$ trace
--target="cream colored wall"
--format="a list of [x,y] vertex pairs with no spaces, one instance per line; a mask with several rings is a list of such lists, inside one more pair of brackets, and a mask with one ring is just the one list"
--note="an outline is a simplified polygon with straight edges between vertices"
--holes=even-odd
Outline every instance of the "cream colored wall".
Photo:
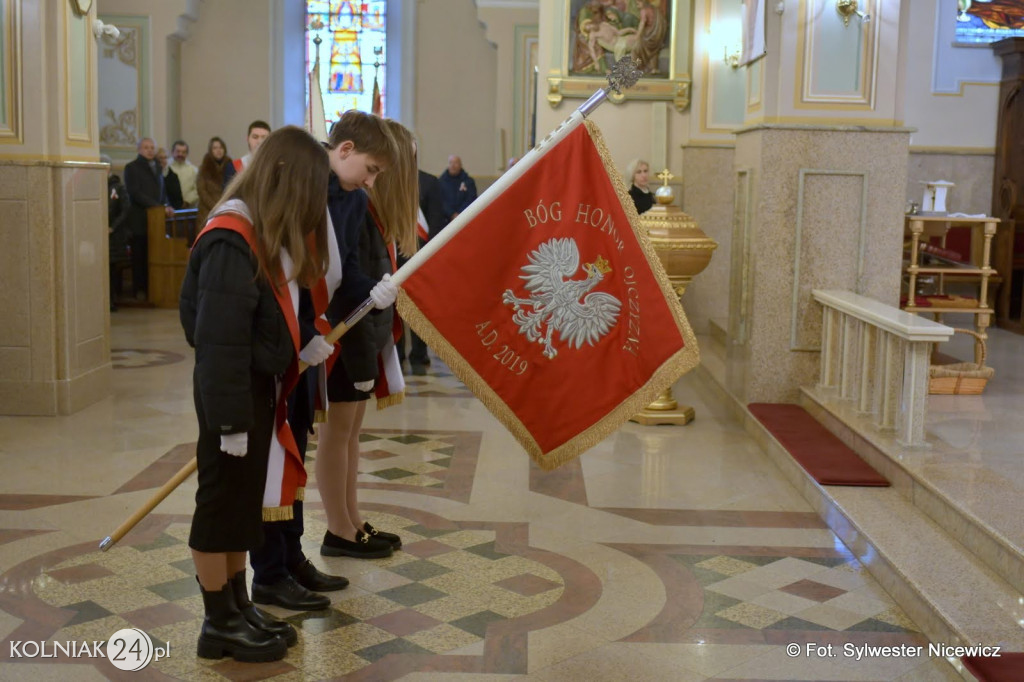
[[518,85],[515,81],[515,65],[516,47],[515,34],[517,26],[537,26],[539,18],[539,9],[502,8],[498,7],[479,7],[478,18],[486,26],[486,39],[496,46],[497,60],[495,114],[495,124],[496,136],[504,136],[504,148],[496,147],[495,154],[495,165],[488,171],[494,173],[504,169],[509,156],[516,154],[513,149],[514,115],[514,100],[515,90]]
[[[142,135],[154,138],[159,145],[166,146],[174,140],[169,140],[168,101],[168,53],[167,38],[178,29],[178,18],[187,10],[187,0],[97,0],[96,9],[99,15],[149,16],[149,34],[150,100],[148,108],[148,121],[139,121],[139,129]],[[216,4],[209,2],[203,4],[203,11],[223,1],[218,0]]]
[[220,136],[227,144],[229,155],[236,159],[248,153],[246,142],[247,127],[252,120],[259,119],[272,123],[271,4],[268,0],[217,0],[202,4],[199,20],[191,27],[188,40],[182,44],[181,57],[182,101],[181,109],[183,138],[190,143],[193,163],[199,164],[210,136]]
[[[964,84],[959,94],[934,94],[932,89],[937,0],[910,0],[906,9],[910,20],[903,22],[905,29],[900,37],[902,50],[906,55],[907,76],[904,109],[904,119],[907,125],[918,129],[911,137],[911,150],[926,148],[956,148],[960,151],[988,152],[994,148],[997,116],[998,88],[995,84]],[[989,50],[985,46],[966,50]]]
[[492,175],[498,166],[495,150],[498,54],[496,47],[487,40],[485,27],[480,21],[474,0],[420,0],[417,8],[415,108],[416,132],[419,139],[420,168],[432,173],[441,173],[451,153],[461,156],[465,169],[473,176]]

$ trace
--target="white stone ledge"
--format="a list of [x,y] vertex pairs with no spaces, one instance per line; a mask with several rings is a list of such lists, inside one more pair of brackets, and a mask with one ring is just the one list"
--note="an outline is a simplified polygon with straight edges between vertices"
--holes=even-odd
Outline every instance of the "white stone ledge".
[[816,290],[812,292],[814,299],[823,305],[835,309],[844,314],[861,320],[905,340],[915,342],[945,342],[954,334],[953,329],[947,326],[855,293],[841,290]]

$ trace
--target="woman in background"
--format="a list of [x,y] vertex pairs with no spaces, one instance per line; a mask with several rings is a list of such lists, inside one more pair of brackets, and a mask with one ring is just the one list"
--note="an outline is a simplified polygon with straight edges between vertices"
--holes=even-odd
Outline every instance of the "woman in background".
[[218,137],[212,137],[208,144],[208,150],[203,159],[197,177],[197,189],[199,196],[199,201],[197,211],[197,225],[201,226],[205,224],[208,214],[221,198],[224,188],[223,179],[224,167],[232,163],[231,158],[227,155],[226,146],[223,140]]
[[653,197],[649,188],[649,165],[646,161],[639,159],[634,159],[627,166],[624,178],[629,184],[629,193],[632,198],[638,214],[644,213],[653,206]]

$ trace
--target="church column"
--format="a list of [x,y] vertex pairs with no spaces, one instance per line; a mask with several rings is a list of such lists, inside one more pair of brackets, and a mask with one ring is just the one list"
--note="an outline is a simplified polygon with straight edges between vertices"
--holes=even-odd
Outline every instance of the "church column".
[[734,165],[734,216],[731,254],[727,386],[743,402],[796,400],[800,386],[814,385],[819,365],[821,307],[811,299],[812,288],[845,289],[897,306],[900,288],[901,243],[910,129],[902,126],[901,16],[899,0],[860,0],[858,10],[871,16],[840,15],[837,0],[766,1],[767,55],[750,69],[745,124],[737,131]]
[[0,0],[0,217],[0,321],[0,415],[50,415],[71,413],[110,394],[110,353],[106,187],[106,166],[98,163],[97,56],[91,25],[97,13],[90,0]]

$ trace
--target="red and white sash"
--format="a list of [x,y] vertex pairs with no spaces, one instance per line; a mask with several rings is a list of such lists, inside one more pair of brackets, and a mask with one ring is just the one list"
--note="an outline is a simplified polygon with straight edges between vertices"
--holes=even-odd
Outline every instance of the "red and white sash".
[[[277,285],[272,287],[275,297],[288,325],[295,351],[291,363],[283,376],[277,380],[277,394],[273,438],[271,439],[267,478],[263,500],[263,521],[276,521],[293,519],[293,501],[303,499],[307,475],[287,418],[287,399],[298,382],[298,354],[300,343],[297,313],[298,307],[298,284],[289,276],[291,268],[291,258],[283,251],[282,263],[270,265],[275,272],[266,273],[269,281]],[[242,235],[252,250],[257,253],[258,246],[251,222],[240,213],[224,212],[212,217],[197,237],[196,242],[205,233],[214,229],[227,229]]]

